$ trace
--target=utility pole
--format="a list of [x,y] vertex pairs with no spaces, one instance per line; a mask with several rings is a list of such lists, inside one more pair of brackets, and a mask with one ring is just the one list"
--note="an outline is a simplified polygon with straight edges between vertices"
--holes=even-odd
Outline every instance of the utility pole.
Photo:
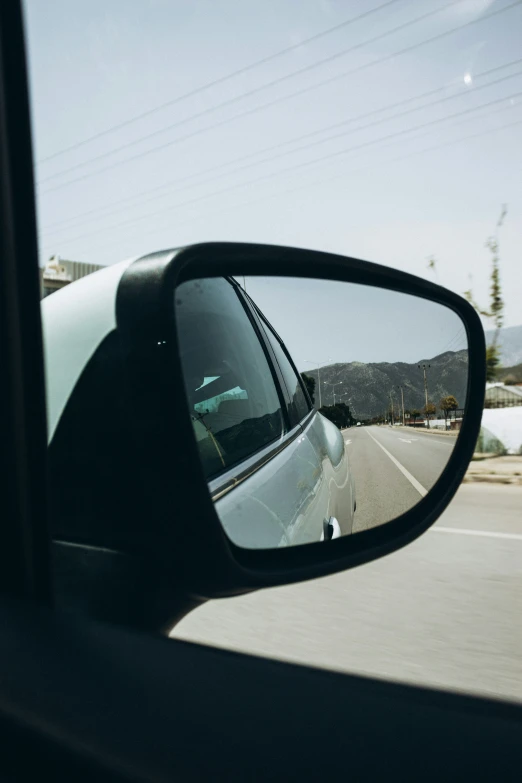
[[393,404],[392,391],[389,392],[390,399],[391,423],[392,427],[394,424],[394,408]]
[[400,389],[401,393],[402,407],[402,423],[404,427],[405,425],[405,417],[404,400],[403,387],[404,386],[400,385],[396,388]]
[[423,364],[418,366],[418,368],[423,370],[424,387],[425,395],[425,406],[427,421],[427,428],[429,429],[430,427],[428,409],[428,390],[427,377],[426,368],[430,368],[431,364]]
[[[322,406],[321,385],[320,373],[320,370],[321,364],[317,362],[310,360],[305,360],[305,363],[310,363],[314,364],[317,368],[318,378],[318,382],[319,404],[319,410]],[[329,361],[334,361],[330,358],[329,357],[326,361],[331,362]]]
[[334,384],[324,381],[325,385],[327,385],[332,386],[333,392],[333,404],[335,407],[335,386],[340,385],[344,382],[340,381]]
[[335,405],[335,387],[336,385],[340,385],[344,382],[341,381],[333,385],[333,391],[334,407]]

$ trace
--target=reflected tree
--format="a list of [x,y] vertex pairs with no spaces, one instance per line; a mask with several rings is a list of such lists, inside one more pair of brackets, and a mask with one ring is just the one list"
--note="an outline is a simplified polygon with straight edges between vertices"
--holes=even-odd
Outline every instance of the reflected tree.
[[447,428],[447,421],[451,414],[451,411],[454,411],[458,409],[458,402],[456,398],[452,395],[447,396],[442,398],[439,403],[439,407],[442,411],[444,416],[445,421],[445,425]]

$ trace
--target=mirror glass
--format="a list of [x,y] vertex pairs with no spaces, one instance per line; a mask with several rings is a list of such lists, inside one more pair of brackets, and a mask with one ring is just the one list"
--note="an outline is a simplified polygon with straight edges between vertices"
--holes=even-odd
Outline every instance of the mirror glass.
[[201,279],[180,284],[174,296],[179,348],[193,430],[209,489],[224,530],[234,543],[244,548],[271,548],[330,540],[388,523],[418,503],[434,485],[449,460],[465,414],[468,371],[467,339],[464,324],[452,310],[427,300],[369,286],[310,279],[243,277]]

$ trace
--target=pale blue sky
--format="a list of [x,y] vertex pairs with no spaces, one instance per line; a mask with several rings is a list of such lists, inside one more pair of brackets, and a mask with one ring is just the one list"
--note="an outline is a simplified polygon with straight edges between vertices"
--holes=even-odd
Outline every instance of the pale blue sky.
[[[501,258],[508,326],[522,323],[522,278],[522,63],[499,68],[522,57],[522,4],[373,67],[365,65],[513,4],[513,0],[460,0],[396,0],[381,11],[267,63],[37,166],[41,263],[51,255],[104,264],[166,247],[206,240],[252,241],[301,246],[348,254],[434,278],[427,268],[427,257],[438,257],[438,281],[459,293],[469,287],[471,274],[477,297],[486,300],[490,259],[483,242],[493,230],[503,201],[510,210],[501,234]],[[26,0],[36,157],[38,161],[224,75],[383,4],[382,0],[67,0]],[[94,162],[88,161],[294,71],[356,45],[351,53]],[[260,155],[261,150],[439,88],[437,94]],[[204,132],[204,128],[348,71],[352,74]],[[360,44],[418,17],[443,8],[440,13],[368,45]],[[344,135],[292,153],[295,148],[343,131]],[[125,159],[167,142],[167,147],[120,165]],[[456,117],[402,135],[405,130],[459,113]],[[425,106],[417,111],[364,128],[408,109]],[[477,112],[460,113],[492,102],[500,101]],[[452,95],[456,97],[430,107],[428,103]],[[191,139],[170,143],[196,131]]]
[[334,363],[363,362],[417,362],[430,359],[448,350],[460,350],[467,347],[465,328],[459,317],[448,308],[427,300],[373,287],[330,281],[288,278],[250,278],[246,279],[246,290],[285,343],[298,369],[304,371],[313,369],[315,364],[323,366]]

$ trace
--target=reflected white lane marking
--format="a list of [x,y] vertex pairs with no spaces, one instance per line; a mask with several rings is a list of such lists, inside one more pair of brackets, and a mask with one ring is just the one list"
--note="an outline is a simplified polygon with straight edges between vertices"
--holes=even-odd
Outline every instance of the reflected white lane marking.
[[[426,433],[416,433],[421,434],[427,436],[420,439],[421,442],[425,442],[430,441],[433,443],[437,443],[453,447],[457,439],[455,438],[448,437],[443,440],[438,439],[433,436]],[[407,442],[414,441],[419,441],[419,437],[412,437],[404,439],[399,436],[398,437],[399,440],[406,440]]]
[[352,440],[345,440],[345,444],[348,445],[350,445],[352,442]]
[[457,440],[458,440],[458,436],[444,436],[441,441],[440,436],[421,431],[418,431],[414,434],[422,436],[421,440],[426,441],[430,440],[435,443],[445,443],[443,444],[454,446]]
[[422,497],[426,496],[428,492],[417,480],[384,446],[367,430],[366,431],[369,437],[379,446],[395,465],[403,474]]
[[467,529],[453,528],[441,526],[435,526],[429,529],[434,532],[450,533],[464,535],[514,540],[518,540],[522,541],[522,534],[508,533]]

